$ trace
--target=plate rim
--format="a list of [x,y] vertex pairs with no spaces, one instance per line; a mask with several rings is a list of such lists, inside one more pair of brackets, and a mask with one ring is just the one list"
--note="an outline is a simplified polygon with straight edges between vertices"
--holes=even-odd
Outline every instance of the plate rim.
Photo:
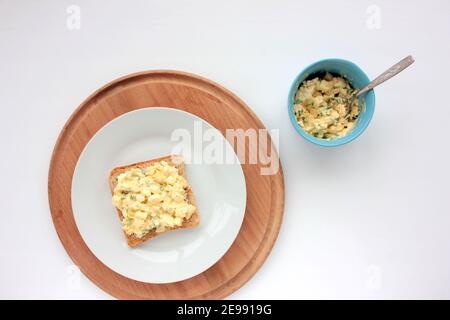
[[[73,217],[77,228],[83,241],[87,246],[93,255],[106,266],[113,271],[129,279],[142,282],[156,284],[168,284],[189,279],[207,270],[220,260],[232,246],[240,231],[246,214],[247,196],[247,186],[242,165],[235,151],[228,140],[223,135],[219,130],[206,120],[194,114],[184,110],[161,106],[156,106],[152,107],[145,107],[129,111],[122,114],[106,123],[95,133],[92,136],[83,148],[78,158],[74,168],[71,184],[70,199]],[[231,241],[224,251],[213,261],[208,263],[206,267],[200,271],[194,274],[188,276],[184,276],[175,280],[167,281],[150,281],[129,276],[129,275],[119,272],[117,269],[106,263],[96,255],[94,251],[83,236],[83,233],[78,225],[73,202],[75,178],[78,170],[79,170],[79,164],[88,147],[97,136],[115,122],[120,121],[121,118],[125,118],[133,113],[148,112],[154,111],[155,110],[160,110],[184,114],[194,120],[199,120],[206,124],[218,132],[222,138],[233,152],[235,164],[239,166],[239,174],[243,180],[243,206],[240,210],[239,227],[235,231]],[[104,183],[107,183],[106,178]]]

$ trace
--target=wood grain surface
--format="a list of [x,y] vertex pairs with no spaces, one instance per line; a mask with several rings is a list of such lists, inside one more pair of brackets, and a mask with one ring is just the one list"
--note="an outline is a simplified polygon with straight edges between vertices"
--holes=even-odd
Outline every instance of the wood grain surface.
[[[90,251],[80,235],[74,220],[71,203],[71,187],[74,170],[81,152],[93,135],[102,127],[115,118],[127,112],[145,107],[162,106],[184,110],[204,119],[223,133],[227,128],[264,129],[263,125],[251,110],[238,97],[214,82],[192,74],[176,71],[158,70],[138,73],[120,78],[106,85],[95,92],[80,105],[68,120],[61,132],[55,146],[50,165],[48,183],[49,202],[54,225],[60,239],[67,252],[74,262],[87,277],[106,292],[119,299],[219,299],[228,296],[248,281],[261,266],[269,254],[277,237],[282,220],[284,205],[284,186],[281,162],[277,173],[273,175],[260,175],[262,163],[242,165],[246,180],[247,192],[247,206],[242,227],[232,246],[218,262],[202,273],[192,278],[178,282],[166,284],[153,284],[136,281],[125,277],[113,271],[106,266]],[[260,146],[266,154],[272,140],[268,135],[268,146]]]

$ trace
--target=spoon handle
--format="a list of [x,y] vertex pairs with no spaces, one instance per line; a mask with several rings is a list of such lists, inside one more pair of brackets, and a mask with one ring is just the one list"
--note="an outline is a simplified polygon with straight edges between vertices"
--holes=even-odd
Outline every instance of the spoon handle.
[[379,76],[372,81],[366,86],[357,93],[356,96],[357,97],[372,89],[382,83],[396,75],[412,64],[414,61],[413,57],[410,55],[391,67]]

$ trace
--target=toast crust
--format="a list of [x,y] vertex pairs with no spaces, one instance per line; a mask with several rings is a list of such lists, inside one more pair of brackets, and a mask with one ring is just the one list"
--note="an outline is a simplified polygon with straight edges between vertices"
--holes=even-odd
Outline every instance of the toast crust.
[[[112,195],[117,184],[117,179],[118,175],[132,168],[143,168],[157,162],[164,161],[178,169],[178,173],[186,179],[185,168],[182,156],[176,155],[171,155],[149,160],[135,163],[123,166],[117,167],[111,170],[109,177],[109,184]],[[200,223],[200,219],[198,209],[196,205],[195,198],[191,186],[188,184],[187,194],[188,202],[196,207],[196,210],[189,219],[183,221],[182,226],[169,227],[163,232],[157,232],[153,229],[140,238],[133,235],[128,235],[123,230],[128,246],[134,247],[146,241],[159,235],[173,230],[196,227]],[[121,222],[123,219],[123,213],[116,207],[115,207]]]

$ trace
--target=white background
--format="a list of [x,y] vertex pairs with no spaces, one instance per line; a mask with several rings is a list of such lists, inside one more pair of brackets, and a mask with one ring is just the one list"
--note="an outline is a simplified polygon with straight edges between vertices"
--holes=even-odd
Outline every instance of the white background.
[[[50,157],[57,135],[72,112],[91,92],[113,79],[136,71],[164,68],[190,71],[214,80],[233,91],[251,107],[269,129],[280,129],[280,152],[285,174],[286,194],[285,217],[278,240],[270,256],[259,272],[231,298],[450,298],[450,239],[449,148],[450,108],[449,103],[450,1],[405,1],[135,1],[26,1],[0,0],[0,50],[1,160],[0,298],[111,298],[77,271],[58,239],[51,220],[47,198],[47,174]],[[373,78],[409,53],[417,59],[414,65],[376,90],[376,111],[370,127],[359,139],[341,148],[327,149],[312,145],[298,137],[288,119],[286,103],[289,85],[302,68],[321,58],[339,57],[354,61]],[[72,3],[81,8],[81,29],[72,31],[66,26],[67,8]],[[373,8],[380,11],[380,29],[373,19]]]

